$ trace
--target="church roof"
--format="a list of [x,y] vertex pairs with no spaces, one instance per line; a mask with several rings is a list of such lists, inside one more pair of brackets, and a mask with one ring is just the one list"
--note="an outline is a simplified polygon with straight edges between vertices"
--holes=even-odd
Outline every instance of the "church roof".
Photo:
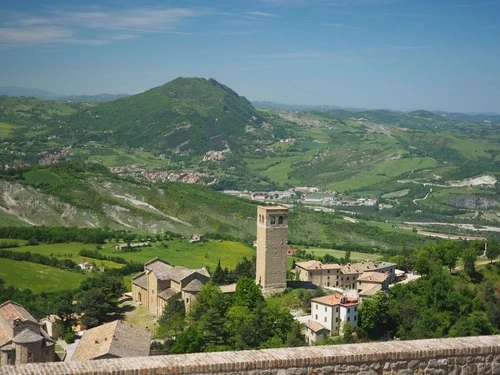
[[183,289],[183,291],[190,292],[199,292],[201,289],[203,285],[203,283],[199,280],[197,279],[193,279],[191,282],[186,285]]
[[148,356],[151,342],[151,332],[144,328],[118,320],[88,330],[84,333],[76,348],[71,360],[76,361],[95,359],[102,357],[125,357]]
[[196,272],[207,277],[211,277],[205,267],[198,269],[189,269],[185,267],[181,266],[172,266],[166,262],[158,258],[156,258],[145,264],[145,269],[153,272],[159,280],[172,280],[180,283],[183,279]]
[[45,338],[44,337],[34,332],[29,329],[25,329],[20,333],[13,337],[12,341],[17,344],[26,344],[41,341]]
[[146,273],[142,273],[132,279],[133,284],[134,284],[144,289],[147,289],[147,276],[144,274]]
[[0,347],[7,343],[11,341],[13,337],[13,330],[15,320],[26,321],[30,321],[36,323],[36,321],[30,313],[20,305],[10,300],[5,302],[0,305]]

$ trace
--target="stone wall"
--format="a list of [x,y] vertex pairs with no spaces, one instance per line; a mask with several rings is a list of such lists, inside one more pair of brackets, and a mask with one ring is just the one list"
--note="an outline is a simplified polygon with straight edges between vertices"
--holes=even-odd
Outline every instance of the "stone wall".
[[410,374],[422,374],[439,375],[444,374],[467,375],[500,375],[500,336],[481,336],[477,337],[407,341],[398,341],[364,344],[241,351],[237,352],[199,353],[194,354],[116,359],[62,363],[47,363],[0,367],[0,374],[48,374],[99,375],[103,374],[126,375],[183,374],[210,374],[285,375],[328,374],[358,375],[393,374],[397,375]]

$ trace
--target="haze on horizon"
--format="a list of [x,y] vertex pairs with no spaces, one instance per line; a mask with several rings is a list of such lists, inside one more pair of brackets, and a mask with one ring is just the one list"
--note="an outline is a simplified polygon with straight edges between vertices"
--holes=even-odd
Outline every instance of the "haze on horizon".
[[61,94],[138,93],[163,84],[179,76],[213,78],[253,101],[270,101],[290,104],[323,105],[404,110],[423,109],[462,112],[500,112],[500,21],[500,0],[313,0],[185,1],[112,1],[103,3],[95,1],[42,1],[0,3],[0,84],[41,89]]

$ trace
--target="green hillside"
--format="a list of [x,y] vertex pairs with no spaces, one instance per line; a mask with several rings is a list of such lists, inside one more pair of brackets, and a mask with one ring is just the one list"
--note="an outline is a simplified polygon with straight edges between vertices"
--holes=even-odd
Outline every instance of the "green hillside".
[[[217,190],[282,190],[300,186],[314,186],[341,199],[373,198],[378,200],[374,207],[343,207],[372,220],[407,221],[455,221],[465,219],[476,226],[500,222],[499,210],[500,148],[500,125],[494,122],[477,122],[475,118],[420,110],[406,113],[384,110],[335,110],[288,111],[273,109],[256,110],[246,99],[213,79],[179,78],[143,93],[100,104],[64,103],[26,98],[0,98],[0,162],[7,196],[19,196],[17,205],[30,214],[20,215],[17,208],[4,204],[4,221],[16,226],[50,221],[56,225],[104,225],[148,231],[170,229],[186,234],[196,231],[226,231],[231,234],[246,232],[247,238],[254,232],[241,229],[241,224],[229,219],[235,212],[214,210],[212,204],[216,200],[208,189],[201,194],[195,187],[183,185],[150,186],[136,181],[171,181],[167,173],[190,176],[198,174],[196,181]],[[46,212],[31,210],[25,197],[40,193],[42,198],[52,197]],[[74,164],[90,166],[83,174],[70,173],[56,166],[69,160]],[[125,180],[117,179],[103,168],[116,167]],[[148,202],[154,209],[145,210],[140,201]],[[251,217],[249,213],[236,210],[238,216]],[[165,177],[150,179],[150,173]],[[385,204],[383,211],[378,208],[378,204]]]
[[202,155],[211,150],[235,149],[245,147],[252,138],[245,135],[246,127],[260,128],[262,121],[261,116],[246,99],[225,86],[212,79],[208,80],[200,78],[178,78],[162,86],[157,87],[140,94],[127,97],[111,102],[98,105],[88,110],[74,114],[67,119],[70,130],[86,133],[86,139],[104,140],[120,147],[145,148],[168,156],[179,155]]

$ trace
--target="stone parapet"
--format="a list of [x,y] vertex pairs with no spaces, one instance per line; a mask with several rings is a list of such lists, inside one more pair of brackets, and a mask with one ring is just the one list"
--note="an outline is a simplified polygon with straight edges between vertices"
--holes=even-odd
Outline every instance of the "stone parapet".
[[500,336],[480,336],[476,337],[385,342],[328,346],[205,353],[101,360],[61,363],[42,363],[0,367],[0,374],[26,374],[55,375],[59,374],[88,375],[112,374],[118,375],[191,374],[212,374],[285,375],[328,374],[372,375],[379,374],[385,375],[422,374],[438,375],[443,374],[500,375]]

